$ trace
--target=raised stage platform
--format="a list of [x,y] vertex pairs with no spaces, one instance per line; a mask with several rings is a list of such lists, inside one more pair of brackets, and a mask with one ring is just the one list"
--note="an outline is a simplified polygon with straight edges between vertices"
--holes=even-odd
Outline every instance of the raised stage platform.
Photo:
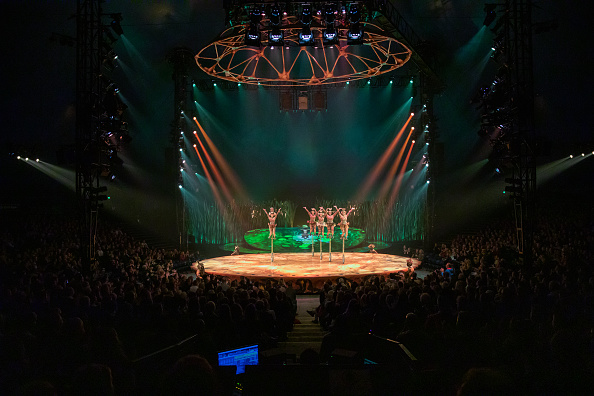
[[275,253],[273,262],[270,254],[247,254],[218,257],[201,261],[206,273],[218,275],[227,276],[232,279],[237,279],[243,276],[252,279],[272,278],[279,279],[300,279],[319,280],[334,279],[342,277],[357,281],[369,275],[383,275],[388,276],[390,273],[408,271],[407,261],[411,259],[413,271],[421,262],[417,260],[395,255],[366,253],[345,253],[344,263],[340,252],[332,253],[332,261],[330,261],[328,252],[323,253],[321,260],[319,250],[312,257],[312,253]]

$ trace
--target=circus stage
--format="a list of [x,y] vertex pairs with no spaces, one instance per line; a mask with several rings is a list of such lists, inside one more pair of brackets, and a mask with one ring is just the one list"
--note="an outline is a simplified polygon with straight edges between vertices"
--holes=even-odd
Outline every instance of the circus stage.
[[321,260],[319,250],[312,257],[312,253],[275,253],[273,262],[270,254],[247,254],[218,257],[201,261],[205,272],[210,274],[227,276],[232,279],[237,279],[243,276],[254,280],[266,278],[281,279],[308,279],[317,284],[322,281],[344,277],[355,281],[359,281],[368,275],[383,275],[387,276],[391,273],[407,271],[407,260],[411,260],[413,271],[421,262],[417,260],[395,255],[364,253],[345,253],[344,264],[340,252],[332,253],[332,261],[329,261],[329,253],[324,251]]

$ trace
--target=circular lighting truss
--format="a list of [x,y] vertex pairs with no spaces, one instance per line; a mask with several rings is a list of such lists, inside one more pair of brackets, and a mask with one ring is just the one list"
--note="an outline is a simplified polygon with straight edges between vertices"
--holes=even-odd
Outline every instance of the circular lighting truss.
[[364,23],[364,33],[360,44],[349,45],[347,41],[348,28],[337,28],[338,39],[336,44],[325,43],[323,37],[324,26],[311,26],[313,39],[310,45],[299,44],[299,35],[302,31],[302,26],[296,19],[282,27],[282,42],[272,43],[269,36],[271,28],[260,28],[261,45],[258,47],[245,45],[245,37],[249,24],[237,25],[227,29],[214,41],[202,49],[195,57],[197,65],[210,76],[234,82],[270,86],[306,86],[339,83],[373,77],[390,72],[403,66],[410,59],[412,51],[396,39],[388,35],[379,26],[369,23]]

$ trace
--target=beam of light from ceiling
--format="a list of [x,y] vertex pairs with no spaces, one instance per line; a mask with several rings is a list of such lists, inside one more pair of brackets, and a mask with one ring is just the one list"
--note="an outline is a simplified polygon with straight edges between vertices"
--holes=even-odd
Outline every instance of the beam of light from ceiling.
[[414,145],[414,141],[412,141],[409,150],[405,159],[400,169],[399,175],[396,182],[393,187],[390,196],[388,204],[388,210],[392,210],[400,189],[404,175],[405,170],[411,155]]
[[216,161],[218,165],[229,182],[234,190],[238,194],[241,201],[247,201],[248,197],[242,184],[235,173],[231,167],[220,152],[196,118],[195,116],[194,119],[206,141],[206,142],[214,156]]
[[232,202],[233,198],[218,168],[207,151],[205,147],[195,131],[194,134],[211,169],[214,175],[216,180],[222,191],[225,197],[228,202]]
[[385,167],[389,158],[392,154],[397,144],[405,130],[408,124],[414,115],[414,113],[411,113],[407,120],[389,146],[384,152],[381,157],[376,163],[368,175],[363,186],[360,188],[355,197],[355,202],[361,202],[366,199],[372,187],[379,177],[381,173]]
[[386,197],[391,186],[394,180],[396,173],[398,169],[401,164],[402,158],[404,154],[404,151],[411,137],[415,127],[411,127],[408,135],[404,143],[398,153],[396,158],[393,162],[391,167],[382,185],[378,198],[378,200],[382,200]]
[[198,150],[195,144],[193,147],[198,157],[212,191],[215,198],[216,203],[219,208],[221,214],[225,214],[225,209],[224,204],[219,191],[201,155]]

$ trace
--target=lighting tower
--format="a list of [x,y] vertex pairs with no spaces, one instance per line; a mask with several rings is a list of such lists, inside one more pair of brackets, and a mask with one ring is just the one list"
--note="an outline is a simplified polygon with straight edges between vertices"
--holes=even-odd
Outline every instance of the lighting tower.
[[88,273],[95,254],[95,240],[98,211],[105,189],[99,187],[103,152],[100,145],[101,128],[100,121],[104,83],[101,77],[102,62],[108,51],[108,46],[104,45],[102,18],[100,0],[79,0],[77,4],[76,23],[77,34],[76,41],[76,120],[75,135],[76,157],[76,192],[80,213],[80,241],[82,265],[83,272]]
[[[533,151],[533,145],[536,140],[534,124],[533,59],[532,41],[531,0],[506,0],[504,4],[497,4],[503,13],[492,30],[496,35],[493,48],[493,57],[501,66],[497,82],[506,86],[505,93],[494,114],[503,113],[505,122],[495,122],[501,130],[495,146],[505,148],[505,157],[511,167],[511,176],[505,180],[511,184],[506,187],[506,192],[510,192],[513,200],[514,214],[517,237],[517,248],[526,265],[532,265],[531,256],[534,230],[536,177],[535,155]],[[488,13],[494,9],[486,7]],[[493,17],[485,22],[493,22]]]
[[188,70],[194,59],[192,53],[188,48],[178,47],[171,52],[168,58],[169,63],[173,66],[173,72],[172,77],[174,85],[173,119],[171,125],[171,141],[172,145],[171,152],[171,168],[174,175],[171,179],[177,181],[173,187],[176,195],[175,202],[177,231],[179,238],[179,247],[187,249],[187,234],[185,206],[180,186],[183,188],[183,181],[180,172],[180,168],[182,164],[181,152],[185,147],[182,133],[186,127],[186,116],[190,94],[188,90]]

